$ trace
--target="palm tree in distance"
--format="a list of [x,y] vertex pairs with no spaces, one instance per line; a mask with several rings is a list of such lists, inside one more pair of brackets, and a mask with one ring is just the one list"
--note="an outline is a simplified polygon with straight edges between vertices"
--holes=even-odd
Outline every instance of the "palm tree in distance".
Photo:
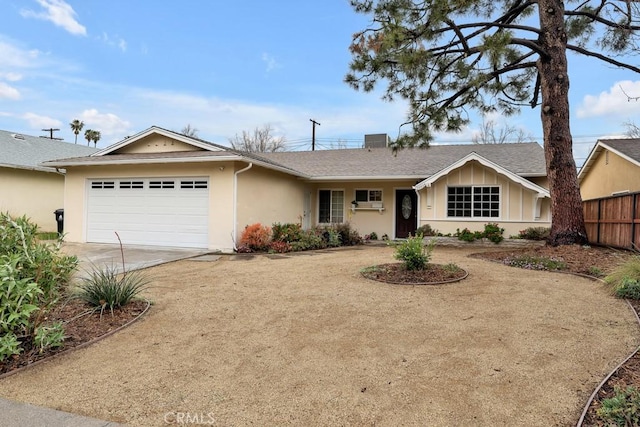
[[84,137],[87,141],[87,146],[90,146],[90,143],[93,138],[93,133],[94,131],[90,129],[86,129],[84,133]]
[[99,131],[92,131],[92,139],[94,143],[94,148],[97,148],[97,143],[101,138],[101,132]]
[[78,135],[81,131],[84,126],[84,122],[81,121],[77,119],[74,119],[70,124],[70,126],[72,130],[75,135],[75,144],[77,144],[77,139]]

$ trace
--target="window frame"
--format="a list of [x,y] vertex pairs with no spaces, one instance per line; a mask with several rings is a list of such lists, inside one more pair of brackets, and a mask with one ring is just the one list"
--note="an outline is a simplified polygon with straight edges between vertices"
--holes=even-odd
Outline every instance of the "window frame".
[[[383,190],[380,188],[355,188],[354,191],[354,196],[353,200],[354,200],[358,203],[368,203],[383,202]],[[363,191],[367,191],[367,200],[362,200],[358,199],[358,193]],[[379,193],[379,199],[377,200],[372,198],[372,193]]]
[[[346,211],[345,206],[345,200],[346,193],[344,189],[334,189],[324,188],[322,189],[318,189],[317,196],[317,220],[318,224],[324,224],[328,225],[333,224],[341,224],[345,222],[345,215]],[[342,195],[342,204],[340,205],[341,215],[340,221],[334,221],[334,207],[333,194],[341,191]],[[321,197],[321,192],[329,192],[329,204],[328,208],[329,222],[322,222],[321,220],[324,215],[320,210],[323,209]]]
[[[502,201],[502,189],[500,185],[487,184],[489,185],[465,185],[447,186],[446,201],[446,214],[447,218],[454,218],[458,219],[463,218],[489,220],[496,220],[501,219]],[[464,215],[456,215],[455,213],[461,211]],[[455,194],[450,194],[453,189],[457,191]],[[450,200],[453,195],[457,200]],[[493,200],[493,196],[497,196],[497,200]],[[478,210],[481,215],[475,215]],[[495,193],[491,189],[498,189]],[[488,216],[482,214],[489,212]],[[482,191],[489,188],[488,192]],[[497,208],[492,205],[497,203]],[[463,190],[469,189],[468,193]],[[454,206],[450,205],[454,202]],[[452,210],[455,214],[451,214]],[[469,215],[465,215],[468,211]]]

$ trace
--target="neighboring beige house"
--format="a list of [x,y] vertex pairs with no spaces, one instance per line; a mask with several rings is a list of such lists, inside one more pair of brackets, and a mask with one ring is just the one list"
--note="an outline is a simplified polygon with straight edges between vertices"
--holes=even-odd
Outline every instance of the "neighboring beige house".
[[116,243],[116,231],[125,244],[197,247],[226,251],[234,249],[243,227],[258,222],[265,224],[296,222],[307,228],[317,225],[348,222],[363,235],[373,232],[393,238],[406,237],[422,224],[429,224],[443,233],[454,232],[459,228],[482,229],[487,222],[496,222],[506,229],[506,236],[529,226],[549,226],[551,221],[543,149],[537,143],[485,145],[434,145],[427,149],[401,150],[395,156],[387,147],[274,153],[246,153],[156,127],[152,127],[89,156],[46,162],[45,166],[66,168],[65,207],[65,229],[68,241]]
[[607,139],[598,140],[578,174],[582,199],[587,200],[627,193],[640,191],[640,139]]
[[94,153],[96,149],[61,141],[31,136],[0,130],[0,212],[8,212],[14,216],[21,216],[25,215],[38,225],[42,231],[57,231],[57,224],[54,211],[64,207],[64,172],[53,167],[45,167],[40,165],[43,161],[74,156],[82,156]]

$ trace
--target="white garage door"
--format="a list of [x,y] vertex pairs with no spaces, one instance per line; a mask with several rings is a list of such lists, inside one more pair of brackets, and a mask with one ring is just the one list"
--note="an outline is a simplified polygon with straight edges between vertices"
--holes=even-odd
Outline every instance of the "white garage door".
[[87,229],[87,241],[99,243],[117,243],[116,231],[124,244],[204,248],[208,247],[208,221],[209,187],[208,178],[184,178],[108,179],[90,180],[88,184]]

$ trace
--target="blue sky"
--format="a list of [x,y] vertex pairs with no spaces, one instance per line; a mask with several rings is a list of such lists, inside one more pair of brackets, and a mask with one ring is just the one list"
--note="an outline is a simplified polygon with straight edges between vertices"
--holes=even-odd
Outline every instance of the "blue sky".
[[[292,149],[310,149],[312,119],[321,122],[315,133],[321,148],[340,144],[357,147],[366,133],[387,133],[394,137],[405,117],[406,105],[401,101],[386,103],[380,99],[380,93],[358,93],[343,83],[350,59],[348,48],[352,34],[368,26],[367,17],[355,14],[346,0],[313,1],[309,0],[254,1],[184,0],[179,2],[114,0],[104,1],[56,0],[0,0],[3,24],[0,28],[0,129],[41,136],[43,128],[61,128],[55,135],[71,142],[74,137],[68,123],[75,118],[85,121],[85,127],[102,131],[100,148],[154,125],[178,131],[188,124],[198,129],[200,138],[225,145],[234,135],[270,124],[276,136],[284,136]],[[575,154],[579,165],[597,139],[623,134],[623,121],[634,121],[640,111],[640,102],[629,102],[622,91],[640,97],[640,77],[631,72],[613,69],[590,59],[570,57],[572,128]],[[520,115],[508,118],[506,122],[541,140],[540,110],[524,109]],[[436,143],[469,142],[481,123],[477,120],[459,134],[439,134]]]

